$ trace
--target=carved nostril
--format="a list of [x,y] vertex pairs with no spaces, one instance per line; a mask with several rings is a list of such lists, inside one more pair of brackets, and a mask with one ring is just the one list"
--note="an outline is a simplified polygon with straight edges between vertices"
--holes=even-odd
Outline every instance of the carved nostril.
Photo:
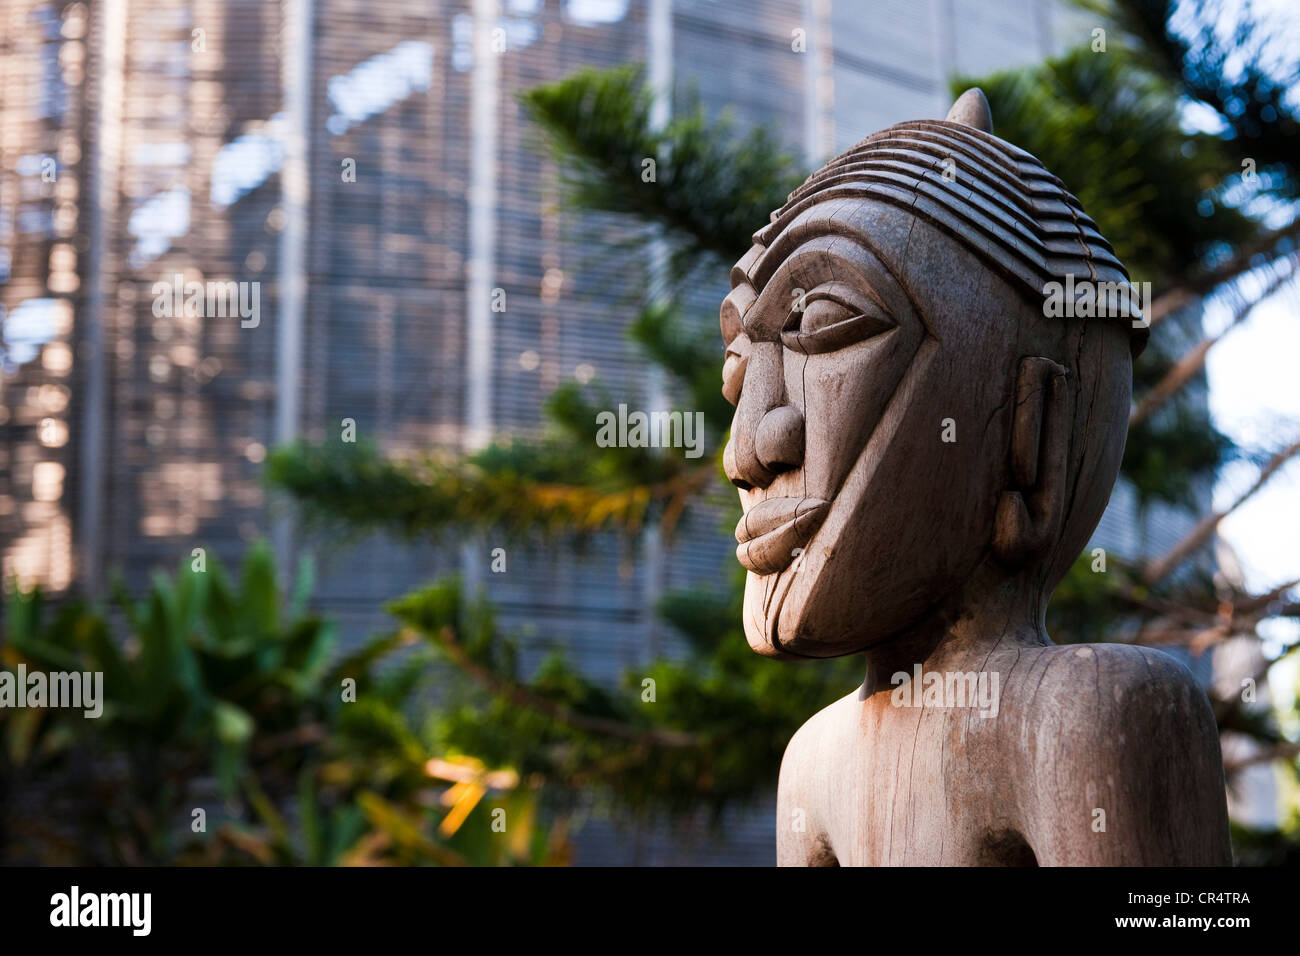
[[741,477],[736,461],[734,440],[729,440],[724,448],[723,457],[723,470],[730,482],[742,491],[750,490],[754,487],[752,483]]
[[761,464],[770,471],[777,472],[798,468],[803,464],[804,444],[804,420],[797,410],[787,405],[783,405],[768,411],[760,421],[755,433],[755,454]]

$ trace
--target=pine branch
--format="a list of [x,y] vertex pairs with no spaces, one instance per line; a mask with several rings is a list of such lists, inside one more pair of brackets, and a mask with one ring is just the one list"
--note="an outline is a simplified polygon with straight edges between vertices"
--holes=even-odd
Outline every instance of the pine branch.
[[[1286,200],[1294,197],[1300,185],[1295,145],[1300,119],[1292,105],[1288,92],[1300,76],[1290,52],[1270,47],[1272,36],[1263,21],[1253,17],[1249,5],[1242,5],[1233,13],[1222,4],[1180,3],[1175,0],[1115,0],[1118,23],[1136,39],[1147,60],[1187,96],[1213,109],[1232,134],[1223,139],[1239,158],[1252,158],[1259,166],[1272,165],[1278,172],[1270,191]],[[1170,26],[1176,11],[1187,15],[1180,30]],[[1282,63],[1273,51],[1287,58]]]
[[1100,57],[1084,46],[1031,68],[955,80],[955,91],[977,83],[990,99],[999,134],[1036,156],[1071,188],[1133,274],[1163,289],[1188,279],[1211,250],[1253,241],[1263,227],[1224,201],[1221,187],[1238,169],[1221,139],[1205,133],[1188,133],[1179,122],[1178,91],[1167,78],[1151,70],[1149,56],[1117,47]]
[[1255,241],[1243,245],[1227,260],[1187,281],[1176,284],[1156,298],[1152,305],[1148,323],[1152,327],[1179,310],[1250,270],[1294,254],[1296,237],[1300,237],[1300,215],[1286,226],[1266,234]]
[[709,122],[699,101],[679,105],[677,115],[659,132],[649,120],[653,98],[638,67],[622,67],[603,71],[589,69],[524,93],[521,100],[527,112],[545,133],[561,167],[568,170],[569,202],[576,208],[633,216],[662,226],[687,257],[709,256],[730,263],[749,247],[751,235],[803,180],[795,161],[764,126],[741,137],[726,116]]
[[1265,593],[1257,595],[1245,595],[1232,603],[1233,611],[1241,610],[1247,613],[1266,612],[1290,590],[1300,585],[1300,577],[1287,582]]
[[1269,298],[1296,275],[1298,259],[1291,257],[1287,270],[1277,273],[1256,298],[1240,305],[1235,311],[1230,323],[1219,333],[1206,337],[1190,350],[1168,371],[1164,377],[1143,396],[1130,416],[1130,427],[1146,420],[1158,409],[1199,373],[1204,366],[1211,348],[1245,320],[1257,305]]
[[1288,760],[1300,755],[1300,741],[1291,743],[1282,744],[1267,748],[1243,758],[1231,761],[1224,761],[1224,771],[1228,774],[1234,774],[1251,766],[1281,760]]
[[[1261,733],[1240,726],[1246,700],[1240,693],[1234,693],[1227,698],[1212,698],[1211,702],[1216,721],[1221,730],[1227,728],[1249,733],[1253,736],[1271,744],[1278,743],[1279,736],[1273,729]],[[1251,676],[1251,680],[1256,684],[1264,682],[1273,666],[1300,648],[1300,641],[1288,645],[1273,659],[1264,659]]]
[[652,507],[664,509],[660,529],[669,536],[690,499],[716,478],[714,461],[702,457],[700,465],[680,466],[660,481],[640,483],[598,472],[584,476],[588,482],[546,480],[514,469],[521,464],[549,468],[548,461],[523,460],[506,455],[484,467],[468,461],[431,458],[420,463],[385,459],[372,449],[354,446],[347,450],[302,444],[275,450],[268,464],[268,480],[295,496],[310,518],[359,530],[386,530],[408,537],[454,530],[497,530],[517,536],[532,532],[554,535],[583,534],[609,529],[632,535],[641,529]]
[[[466,650],[451,627],[442,627],[437,635],[438,645],[458,668],[478,681],[486,690],[516,706],[542,714],[570,728],[581,732],[669,748],[696,748],[702,745],[701,739],[688,733],[658,728],[638,728],[624,722],[581,713],[538,694],[529,686],[507,678],[480,665]],[[416,631],[408,629],[413,636],[418,636]]]
[[1163,556],[1148,563],[1143,572],[1144,581],[1151,586],[1164,578],[1208,541],[1223,520],[1258,492],[1279,469],[1300,452],[1299,440],[1276,454],[1266,465],[1250,488],[1225,510],[1212,513],[1201,519],[1188,534]]

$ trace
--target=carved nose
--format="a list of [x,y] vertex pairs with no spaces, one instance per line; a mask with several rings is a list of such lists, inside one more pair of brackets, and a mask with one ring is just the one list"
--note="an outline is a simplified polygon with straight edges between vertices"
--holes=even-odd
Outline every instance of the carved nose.
[[804,423],[802,415],[791,406],[785,405],[769,410],[760,421],[755,437],[755,453],[762,465],[774,474],[800,467],[803,463],[804,443]]
[[779,473],[801,467],[804,454],[804,421],[799,411],[787,404],[781,343],[755,342],[752,347],[746,366],[730,437],[723,458],[724,471],[731,482],[743,491],[755,487],[767,487]]
[[781,405],[766,412],[759,421],[749,441],[739,441],[733,426],[733,435],[724,451],[723,462],[725,473],[733,485],[744,490],[756,487],[767,487],[779,473],[799,468],[803,464],[804,452],[804,419],[797,409],[787,405]]
[[732,484],[743,490],[754,488],[766,488],[782,471],[791,471],[803,465],[803,417],[798,410],[787,405],[780,405],[767,411],[759,421],[752,434],[738,434],[734,424],[732,428],[732,437],[723,453],[723,470]]

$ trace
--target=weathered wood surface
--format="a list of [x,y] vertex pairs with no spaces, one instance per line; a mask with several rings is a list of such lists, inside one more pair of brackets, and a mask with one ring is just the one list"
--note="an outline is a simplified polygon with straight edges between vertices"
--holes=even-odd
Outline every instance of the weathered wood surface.
[[742,497],[737,557],[749,571],[744,604],[745,635],[756,652],[789,660],[864,654],[868,670],[862,688],[815,715],[791,740],[780,772],[777,858],[782,865],[937,864],[1217,864],[1231,862],[1217,730],[1204,693],[1181,664],[1159,652],[1128,645],[1053,645],[1043,626],[1046,601],[1097,525],[1119,470],[1130,408],[1132,358],[1145,344],[1146,328],[1125,315],[1078,318],[1046,315],[1044,287],[1067,276],[1080,283],[1128,283],[1127,273],[1074,199],[1033,157],[994,137],[985,97],[970,90],[944,122],[906,123],[877,134],[809,178],[732,270],[732,290],[723,303],[724,393],[737,407],[723,466]]

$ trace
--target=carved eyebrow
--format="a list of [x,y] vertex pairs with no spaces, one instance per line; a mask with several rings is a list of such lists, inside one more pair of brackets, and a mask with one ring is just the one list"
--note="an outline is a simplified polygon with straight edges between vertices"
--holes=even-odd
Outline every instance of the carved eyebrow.
[[[788,311],[785,295],[789,289],[800,287],[810,291],[827,283],[847,284],[868,297],[887,314],[902,322],[905,316],[914,316],[931,336],[936,335],[932,324],[919,308],[902,280],[858,229],[835,232],[820,229],[806,231],[787,247],[775,244],[765,253],[769,257],[756,268],[754,273],[771,271],[746,318],[744,329],[751,339],[779,331],[771,314],[779,311],[783,321]],[[785,254],[778,263],[774,254]]]
[[760,293],[772,276],[793,254],[810,241],[823,237],[844,237],[864,246],[875,255],[868,236],[851,221],[835,218],[840,209],[855,204],[850,200],[833,200],[807,209],[775,236],[749,271],[749,278]]
[[[895,273],[876,250],[876,245],[853,217],[837,218],[844,208],[859,205],[855,199],[835,199],[811,207],[786,224],[767,246],[757,241],[731,270],[731,291],[723,302],[719,317],[725,347],[743,331],[751,337],[763,334],[751,326],[765,318],[763,312],[771,307],[771,293],[764,298],[771,281],[790,261],[797,264],[795,271],[806,273],[808,267],[797,261],[806,257],[821,257],[812,268],[830,273],[823,279],[810,283],[796,274],[793,287],[806,285],[810,288],[824,281],[846,281],[845,268],[864,275],[863,290],[887,314],[896,314],[900,306],[916,313],[916,307]],[[919,318],[929,331],[929,324],[923,316]],[[779,330],[779,323],[770,331],[774,336]]]
[[749,275],[754,265],[762,256],[765,251],[765,246],[756,242],[733,266],[730,272],[730,285],[733,289],[742,284],[751,283]]
[[808,291],[828,283],[858,287],[882,309],[890,313],[896,308],[887,301],[887,291],[877,287],[885,283],[896,285],[897,281],[889,270],[884,268],[871,248],[857,239],[822,231],[817,235],[804,236],[802,242],[792,248],[767,277],[762,290],[758,291],[759,300],[775,281],[782,287],[803,288]]
[[743,316],[758,296],[749,277],[749,272],[765,251],[763,244],[755,243],[733,266],[730,272],[730,281],[731,291],[724,299],[720,309],[720,325],[725,348],[730,346],[736,337],[743,332]]
[[733,288],[724,299],[720,309],[720,324],[725,349],[744,331],[744,317],[757,299],[757,295],[748,280],[743,280]]

